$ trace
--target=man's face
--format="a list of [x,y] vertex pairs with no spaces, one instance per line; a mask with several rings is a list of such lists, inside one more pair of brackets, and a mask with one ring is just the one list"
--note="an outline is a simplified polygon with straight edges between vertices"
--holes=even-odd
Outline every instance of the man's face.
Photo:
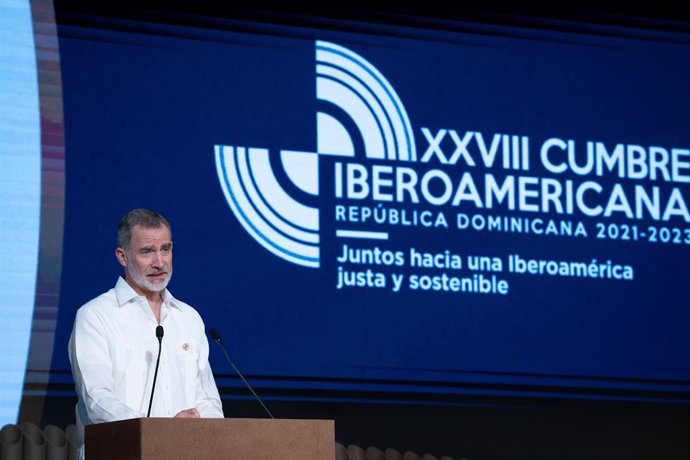
[[141,295],[146,293],[159,292],[165,290],[172,274],[172,244],[170,232],[165,225],[155,228],[146,228],[138,225],[133,228],[130,244],[126,250],[119,248],[116,252],[119,261],[126,268],[126,279],[136,292]]

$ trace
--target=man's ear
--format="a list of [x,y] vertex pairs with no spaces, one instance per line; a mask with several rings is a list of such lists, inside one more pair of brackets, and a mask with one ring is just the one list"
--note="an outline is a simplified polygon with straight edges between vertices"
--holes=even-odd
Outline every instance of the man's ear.
[[115,254],[117,259],[122,266],[126,268],[127,266],[126,256],[125,252],[122,248],[118,247],[117,249],[116,247]]

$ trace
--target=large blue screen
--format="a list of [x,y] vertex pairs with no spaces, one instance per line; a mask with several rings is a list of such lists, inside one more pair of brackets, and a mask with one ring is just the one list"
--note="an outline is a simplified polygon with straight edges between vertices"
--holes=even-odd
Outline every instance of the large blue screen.
[[[176,267],[170,292],[199,309],[208,326],[218,329],[239,366],[263,392],[306,398],[316,388],[320,396],[337,399],[340,391],[353,391],[363,400],[428,398],[431,393],[441,402],[469,395],[550,397],[687,402],[690,391],[688,312],[686,300],[690,230],[689,42],[678,35],[604,30],[576,33],[493,27],[475,31],[459,23],[442,31],[392,26],[345,31],[225,20],[207,28],[124,22],[97,29],[71,23],[60,26],[66,145],[65,223],[62,282],[53,371],[69,375],[66,344],[77,307],[114,285],[120,269],[114,257],[116,222],[129,208],[148,207],[163,213],[172,223]],[[238,385],[220,352],[211,352],[211,363],[221,386]]]

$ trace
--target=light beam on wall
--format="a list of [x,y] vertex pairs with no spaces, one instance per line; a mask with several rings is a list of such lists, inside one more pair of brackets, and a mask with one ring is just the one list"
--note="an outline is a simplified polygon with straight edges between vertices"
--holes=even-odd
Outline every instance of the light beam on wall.
[[35,49],[32,22],[31,6],[29,0],[0,0],[0,266],[0,335],[4,343],[0,350],[0,426],[17,421],[26,368],[34,306],[38,259],[41,194],[41,154],[40,113]]

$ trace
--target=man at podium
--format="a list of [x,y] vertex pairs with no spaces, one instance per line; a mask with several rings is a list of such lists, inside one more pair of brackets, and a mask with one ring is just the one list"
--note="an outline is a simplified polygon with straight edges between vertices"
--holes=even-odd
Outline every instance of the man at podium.
[[161,215],[148,209],[134,209],[123,216],[118,225],[118,246],[114,254],[124,269],[124,276],[119,277],[114,287],[78,308],[69,344],[69,355],[78,398],[76,409],[80,459],[84,457],[84,425],[150,416],[155,417],[224,418],[222,405],[208,360],[209,348],[203,321],[195,309],[174,297],[167,289],[172,273],[172,243],[170,223]]

